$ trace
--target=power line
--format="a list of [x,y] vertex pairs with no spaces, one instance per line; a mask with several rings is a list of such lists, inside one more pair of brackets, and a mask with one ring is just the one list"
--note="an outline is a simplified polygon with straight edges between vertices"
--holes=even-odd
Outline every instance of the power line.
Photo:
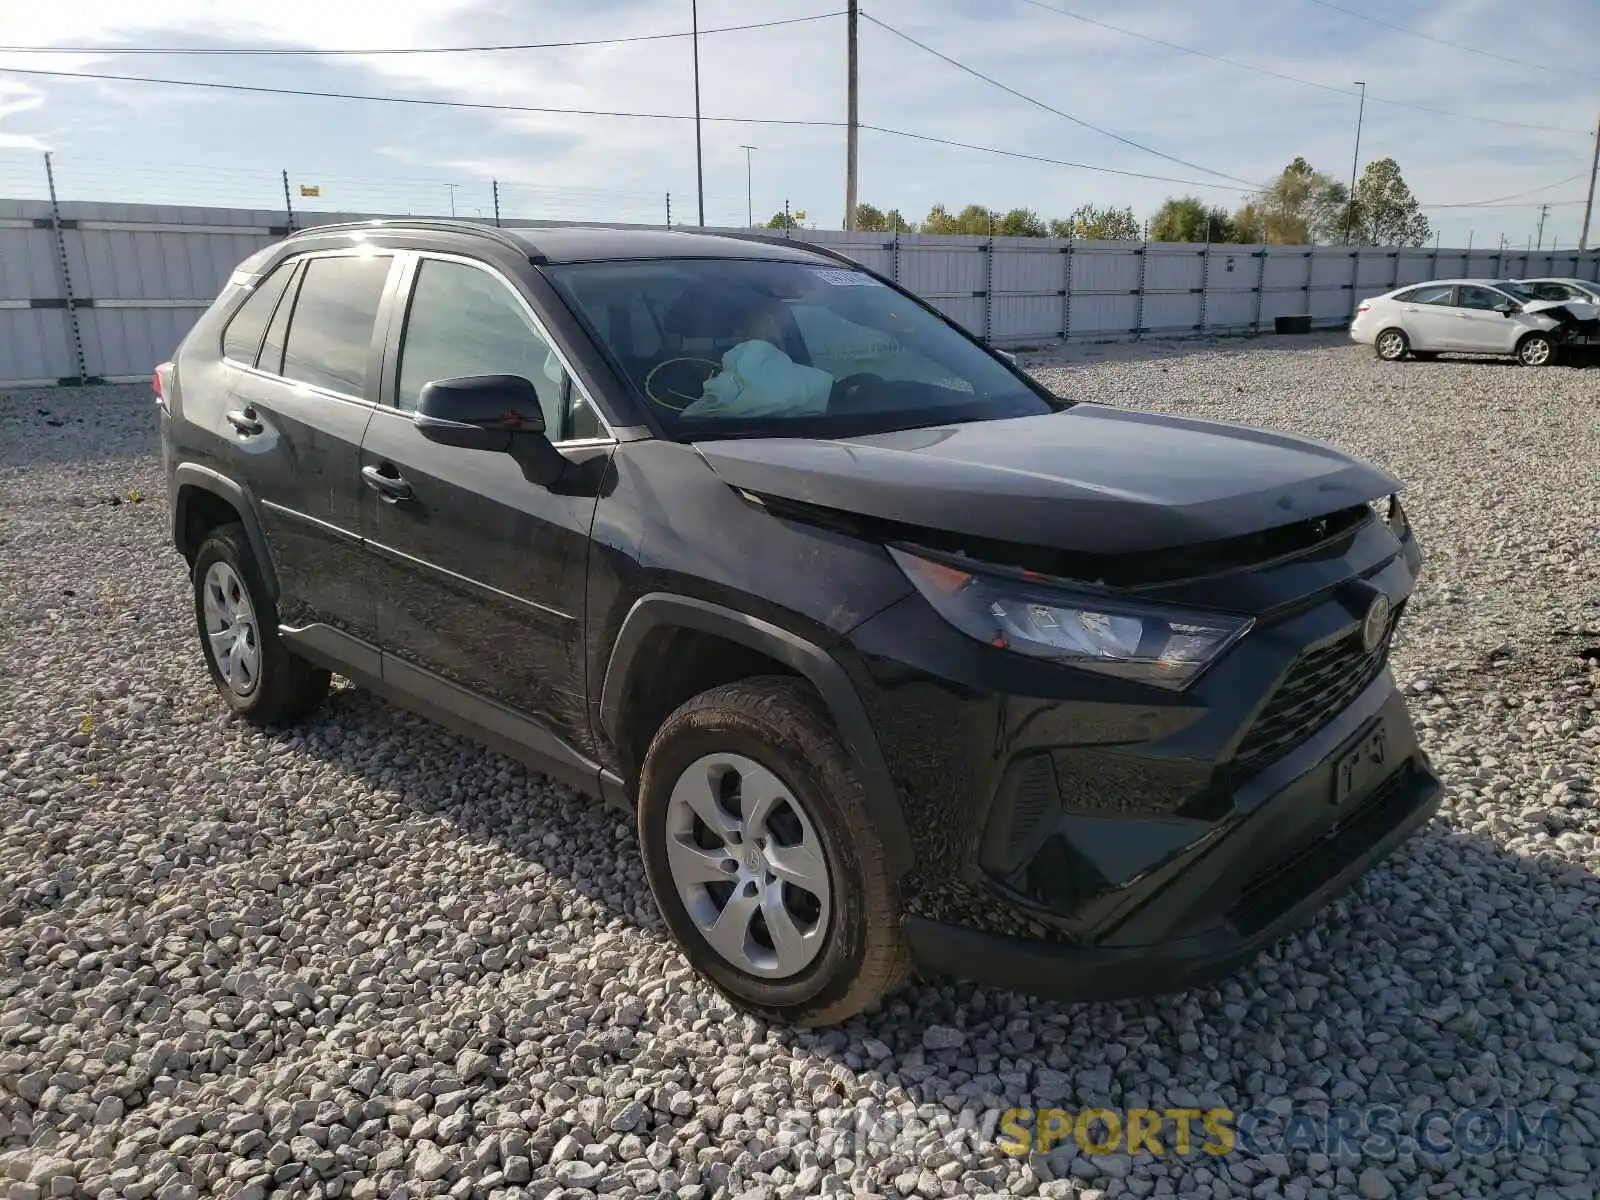
[[1008,150],[892,128],[862,123],[861,129],[912,140],[1012,158],[1132,178],[1177,184],[1194,187],[1216,188],[1231,191],[1237,190],[1235,184],[1192,180],[1099,166],[1024,152]]
[[[1549,190],[1586,177],[1588,172],[1584,171],[1551,183],[1516,193],[1483,201],[1427,205],[1420,206],[1427,208],[1459,208],[1492,207],[1507,201],[1515,200]],[[1580,203],[1583,201],[1562,201],[1557,203]]]
[[1014,88],[947,55],[863,11],[859,15],[866,20],[964,72],[1039,108],[1120,143],[1171,162],[1252,188],[1259,187],[1257,183],[1168,154],[1075,116]]
[[[45,54],[313,57],[423,55],[576,48],[637,43],[692,37],[695,31],[675,32],[597,39],[536,43],[487,44],[443,47],[394,47],[361,49],[284,47],[129,47],[60,46],[0,46],[0,53]],[[844,15],[842,10],[806,16],[698,30],[701,35],[763,29],[818,21]]]
[[[0,66],[0,74],[150,84],[264,94],[361,101],[473,110],[683,121],[695,121],[694,114],[579,109],[359,93],[251,85],[214,81],[188,80],[94,72],[48,70]],[[813,120],[792,118],[750,118],[705,116],[702,120],[722,123],[814,127],[843,127],[844,121]]]
[[[161,85],[244,92],[461,109],[683,121],[694,121],[693,114],[574,109],[359,93],[334,92],[195,80],[183,80],[103,73],[0,67],[0,73],[47,77]],[[1188,186],[1233,189],[1235,185],[1176,178],[1102,166],[980,145],[882,126],[864,124],[860,127],[890,136],[1106,174],[1178,184]],[[844,121],[789,118],[706,116],[702,120],[721,123],[826,128],[842,128]]]
[[[1436,44],[1450,47],[1504,63],[1532,69],[1542,72],[1569,75],[1577,73],[1504,55],[1455,41],[1428,34],[1332,3],[1331,0],[1307,0],[1313,4],[1358,19],[1367,21],[1400,33]],[[1600,78],[1595,76],[1582,76],[1586,78]]]
[[[1347,88],[1328,84],[1223,56],[1163,39],[1037,0],[1021,0],[1036,8],[1179,52],[1271,78],[1320,90],[1344,97],[1355,98],[1357,93]],[[1537,131],[1569,134],[1587,131],[1470,114],[1369,94],[1368,102],[1458,119]]]

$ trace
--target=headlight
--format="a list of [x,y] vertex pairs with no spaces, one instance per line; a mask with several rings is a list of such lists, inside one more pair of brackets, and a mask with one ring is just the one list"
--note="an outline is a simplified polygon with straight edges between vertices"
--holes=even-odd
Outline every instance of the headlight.
[[1382,520],[1394,537],[1403,541],[1409,530],[1408,520],[1400,501],[1398,494],[1393,494],[1386,498],[1369,501],[1369,506],[1377,517]]
[[1253,625],[1252,618],[1188,612],[1160,606],[1071,594],[1059,588],[1000,576],[982,575],[891,547],[888,551],[917,589],[947,621],[964,633],[997,648],[1181,691]]

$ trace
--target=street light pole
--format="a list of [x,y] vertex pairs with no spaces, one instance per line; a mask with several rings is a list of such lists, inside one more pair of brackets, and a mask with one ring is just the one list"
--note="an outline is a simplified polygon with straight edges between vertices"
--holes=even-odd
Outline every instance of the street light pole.
[[1347,246],[1350,242],[1355,206],[1355,190],[1359,160],[1359,149],[1364,113],[1364,104],[1366,85],[1364,81],[1354,81],[1361,90],[1361,96],[1358,114],[1349,193],[1347,200],[1347,211],[1344,241]]
[[752,145],[741,144],[740,148],[746,150],[747,168],[747,227],[753,227],[752,177],[751,158],[751,152],[759,148]]
[[699,68],[697,0],[691,0],[692,16],[695,110],[695,125],[697,173],[698,224],[702,229],[705,225],[703,174],[703,160],[701,126],[700,75]]

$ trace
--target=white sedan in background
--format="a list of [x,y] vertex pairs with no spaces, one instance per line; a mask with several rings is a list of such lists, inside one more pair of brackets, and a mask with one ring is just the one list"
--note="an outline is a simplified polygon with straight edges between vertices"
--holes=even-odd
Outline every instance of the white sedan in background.
[[1575,301],[1582,303],[1600,305],[1600,282],[1569,278],[1551,277],[1515,280],[1540,300],[1551,300],[1560,302]]
[[1513,356],[1527,366],[1543,366],[1555,361],[1562,346],[1593,341],[1600,311],[1594,303],[1539,299],[1528,287],[1518,282],[1462,279],[1413,284],[1361,302],[1349,331],[1354,341],[1374,346],[1379,357],[1392,362],[1409,355],[1425,360],[1445,351]]

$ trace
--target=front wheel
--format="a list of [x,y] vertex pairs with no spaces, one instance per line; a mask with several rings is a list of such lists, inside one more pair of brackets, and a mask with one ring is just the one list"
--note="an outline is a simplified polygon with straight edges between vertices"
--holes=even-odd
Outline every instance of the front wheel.
[[1554,361],[1556,356],[1555,342],[1546,334],[1536,332],[1526,335],[1519,343],[1517,349],[1517,357],[1524,366],[1537,367],[1548,365]]
[[1381,331],[1374,343],[1376,355],[1384,361],[1397,361],[1404,357],[1408,349],[1408,340],[1404,332],[1394,327]]
[[786,677],[762,677],[722,686],[689,700],[665,721],[649,747],[640,780],[639,833],[647,878],[664,921],[692,965],[736,1004],[769,1019],[800,1025],[831,1025],[869,1009],[904,980],[910,967],[896,888],[866,806],[862,784],[816,697],[802,682]]

